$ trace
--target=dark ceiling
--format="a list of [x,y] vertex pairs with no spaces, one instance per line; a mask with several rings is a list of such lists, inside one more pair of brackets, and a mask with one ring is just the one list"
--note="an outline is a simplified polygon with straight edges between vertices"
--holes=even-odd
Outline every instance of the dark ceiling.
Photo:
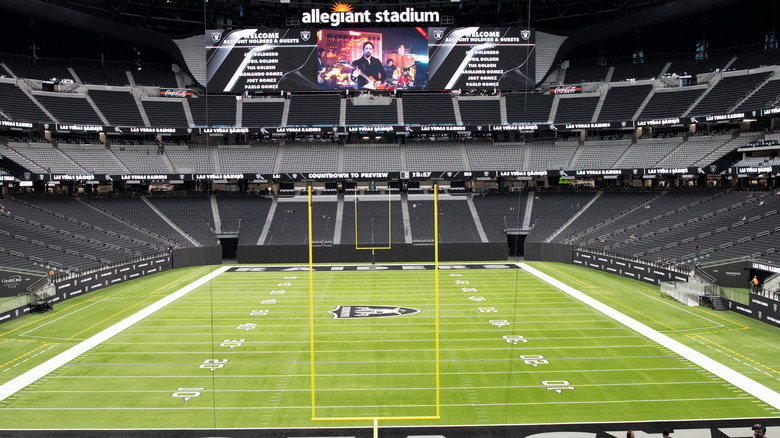
[[[639,48],[647,55],[693,52],[696,43],[706,38],[711,50],[762,43],[775,26],[777,12],[776,0],[712,0],[712,7],[701,7],[701,0],[465,0],[461,1],[385,0],[339,0],[350,5],[356,10],[403,10],[410,8],[439,11],[442,17],[451,18],[453,25],[490,25],[531,26],[539,30],[566,35],[589,28],[622,27],[619,33],[581,47],[572,56],[585,59],[600,57],[626,57]],[[24,0],[77,11],[134,27],[150,30],[174,37],[202,34],[207,28],[306,27],[300,20],[302,12],[315,8],[329,10],[335,2],[315,0],[291,0],[287,3],[261,0]],[[126,61],[136,57],[136,53],[140,48],[144,60],[157,61],[166,60],[167,56],[152,47],[142,47],[113,38],[104,38],[75,23],[66,23],[54,17],[39,16],[35,18],[18,10],[2,14],[3,4],[15,0],[0,0],[0,52],[30,56],[35,45],[37,56],[100,59]],[[642,24],[643,13],[649,15],[665,9],[676,9],[676,13],[662,22],[649,20],[647,25]],[[682,13],[689,3],[692,13]],[[632,25],[619,27],[621,21]]]

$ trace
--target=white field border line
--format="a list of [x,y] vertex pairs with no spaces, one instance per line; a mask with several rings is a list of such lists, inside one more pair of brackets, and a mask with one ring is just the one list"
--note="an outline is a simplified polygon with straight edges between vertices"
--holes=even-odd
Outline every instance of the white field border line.
[[776,409],[780,409],[780,394],[716,361],[669,337],[643,324],[583,293],[544,273],[524,263],[517,263],[518,266],[544,281],[632,329],[728,382],[740,389],[760,399]]
[[160,310],[164,307],[211,280],[231,267],[224,266],[152,304],[119,322],[37,366],[5,383],[0,386],[0,401],[6,399],[25,387],[81,355],[136,323]]

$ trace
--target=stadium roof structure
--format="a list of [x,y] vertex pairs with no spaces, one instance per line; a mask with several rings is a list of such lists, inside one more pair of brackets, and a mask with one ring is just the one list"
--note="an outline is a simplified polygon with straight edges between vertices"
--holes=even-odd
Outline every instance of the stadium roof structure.
[[[570,57],[585,58],[628,56],[639,47],[646,53],[693,52],[696,42],[706,38],[711,48],[732,47],[763,42],[767,34],[774,31],[777,11],[773,0],[742,1],[732,0],[517,0],[455,0],[439,1],[417,0],[344,0],[340,2],[356,10],[437,10],[453,26],[476,25],[529,26],[551,33],[569,36],[572,42]],[[312,27],[297,20],[303,12],[315,8],[328,9],[336,2],[323,0],[127,0],[6,0],[0,3],[4,53],[31,54],[31,39],[44,50],[58,43],[75,57],[98,58],[95,34],[102,36],[100,44],[104,52],[110,52],[113,42],[145,47],[150,52],[161,47],[131,30],[144,30],[175,38],[203,34],[204,28]],[[134,57],[130,49],[105,55],[112,57]],[[90,39],[77,39],[80,35],[70,35],[74,29],[88,35]],[[46,52],[39,56],[54,57],[52,53]]]

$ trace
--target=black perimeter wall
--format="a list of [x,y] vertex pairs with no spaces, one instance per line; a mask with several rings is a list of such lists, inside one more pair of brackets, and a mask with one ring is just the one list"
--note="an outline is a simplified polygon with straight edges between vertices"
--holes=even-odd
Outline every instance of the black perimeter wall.
[[[368,263],[375,262],[379,263],[400,262],[430,262],[434,259],[435,245],[393,244],[391,248],[374,250],[372,260],[372,249],[356,249],[354,245],[316,246],[311,249],[314,262],[321,263]],[[309,262],[307,245],[286,245],[284,246],[238,246],[236,255],[238,263],[305,263]],[[482,261],[507,260],[508,249],[506,241],[499,243],[439,243],[439,261],[454,261],[475,260]]]

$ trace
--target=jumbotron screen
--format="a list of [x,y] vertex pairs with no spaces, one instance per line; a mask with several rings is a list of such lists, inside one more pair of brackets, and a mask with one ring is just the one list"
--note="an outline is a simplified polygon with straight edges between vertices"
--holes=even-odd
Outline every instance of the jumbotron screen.
[[246,29],[230,31],[206,30],[207,89],[209,93],[251,94],[278,91],[353,90],[380,89],[453,90],[482,89],[525,90],[535,86],[535,39],[533,30],[508,27],[418,27],[414,28],[294,29]]

